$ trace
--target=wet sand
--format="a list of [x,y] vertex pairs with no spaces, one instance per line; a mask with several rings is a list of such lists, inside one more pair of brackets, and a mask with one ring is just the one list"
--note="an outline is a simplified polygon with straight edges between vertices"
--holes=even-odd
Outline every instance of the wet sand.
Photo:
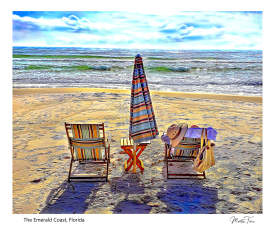
[[[141,156],[145,167],[144,173],[131,174],[123,172],[123,161],[127,159],[126,155],[120,153],[120,139],[128,136],[130,91],[126,90],[94,89],[82,88],[43,88],[39,89],[13,89],[13,213],[20,214],[51,213],[165,213],[262,213],[262,97],[256,97],[186,93],[151,92],[151,96],[159,130],[161,135],[173,123],[182,122],[206,127],[211,126],[218,131],[215,151],[216,165],[205,172],[207,179],[166,180],[166,169],[163,161],[164,149],[160,138],[154,139]],[[111,134],[111,161],[108,182],[85,183],[73,183],[69,185],[66,181],[68,173],[70,158],[64,126],[64,121],[69,122],[91,123],[104,122],[106,132]],[[176,170],[181,168],[174,165]]]

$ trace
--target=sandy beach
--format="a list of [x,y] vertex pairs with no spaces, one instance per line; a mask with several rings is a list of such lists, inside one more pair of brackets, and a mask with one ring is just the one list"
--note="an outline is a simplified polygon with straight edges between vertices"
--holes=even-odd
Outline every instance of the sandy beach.
[[[229,213],[262,213],[262,97],[224,95],[151,91],[151,96],[158,126],[161,135],[173,123],[184,122],[190,125],[194,124],[204,127],[211,126],[218,131],[215,151],[216,165],[206,171],[206,179],[167,180],[165,171],[164,154],[164,147],[160,137],[152,141],[141,156],[145,167],[144,173],[133,174],[123,172],[123,161],[127,159],[126,155],[120,154],[120,139],[128,136],[130,94],[130,90],[85,88],[39,88],[19,89],[13,88],[13,214],[62,213],[72,214],[77,213],[91,214],[96,213],[216,213],[220,214]],[[64,122],[94,123],[105,122],[105,131],[111,135],[111,161],[108,182],[84,183],[73,183],[69,185],[67,181],[70,159]]]

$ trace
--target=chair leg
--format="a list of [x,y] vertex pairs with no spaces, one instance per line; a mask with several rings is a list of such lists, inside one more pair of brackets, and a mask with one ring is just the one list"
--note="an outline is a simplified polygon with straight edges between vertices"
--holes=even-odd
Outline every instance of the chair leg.
[[109,163],[109,158],[107,161],[107,169],[106,182],[108,181],[108,177]]
[[73,160],[71,159],[69,171],[68,178],[68,182],[70,182],[71,172]]
[[204,170],[203,172],[204,180],[206,177],[205,171]]
[[166,168],[167,176],[167,180],[169,178],[168,175],[168,160],[166,158]]

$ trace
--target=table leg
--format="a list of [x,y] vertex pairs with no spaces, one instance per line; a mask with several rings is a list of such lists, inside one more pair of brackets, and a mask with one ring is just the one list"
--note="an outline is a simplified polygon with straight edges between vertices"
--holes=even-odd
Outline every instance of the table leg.
[[137,146],[138,145],[134,144],[133,155],[133,173],[136,173],[136,154]]
[[142,160],[139,159],[139,157],[142,153],[145,150],[146,146],[140,145],[136,145],[132,147],[128,146],[122,147],[122,148],[127,155],[129,156],[129,159],[125,161],[124,166],[125,171],[129,171],[132,167],[133,166],[132,172],[135,173],[136,173],[136,167],[140,168],[141,171],[145,170],[143,165]]

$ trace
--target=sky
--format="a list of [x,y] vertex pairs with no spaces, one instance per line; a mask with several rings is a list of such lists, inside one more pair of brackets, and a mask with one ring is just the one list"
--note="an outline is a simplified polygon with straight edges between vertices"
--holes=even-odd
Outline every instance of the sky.
[[59,47],[81,47],[104,48],[124,48],[147,49],[208,49],[233,50],[237,49],[252,50],[262,50],[262,11],[217,11],[193,11],[148,13],[120,11],[22,11],[15,11],[12,13],[13,27],[13,46],[36,46]]

